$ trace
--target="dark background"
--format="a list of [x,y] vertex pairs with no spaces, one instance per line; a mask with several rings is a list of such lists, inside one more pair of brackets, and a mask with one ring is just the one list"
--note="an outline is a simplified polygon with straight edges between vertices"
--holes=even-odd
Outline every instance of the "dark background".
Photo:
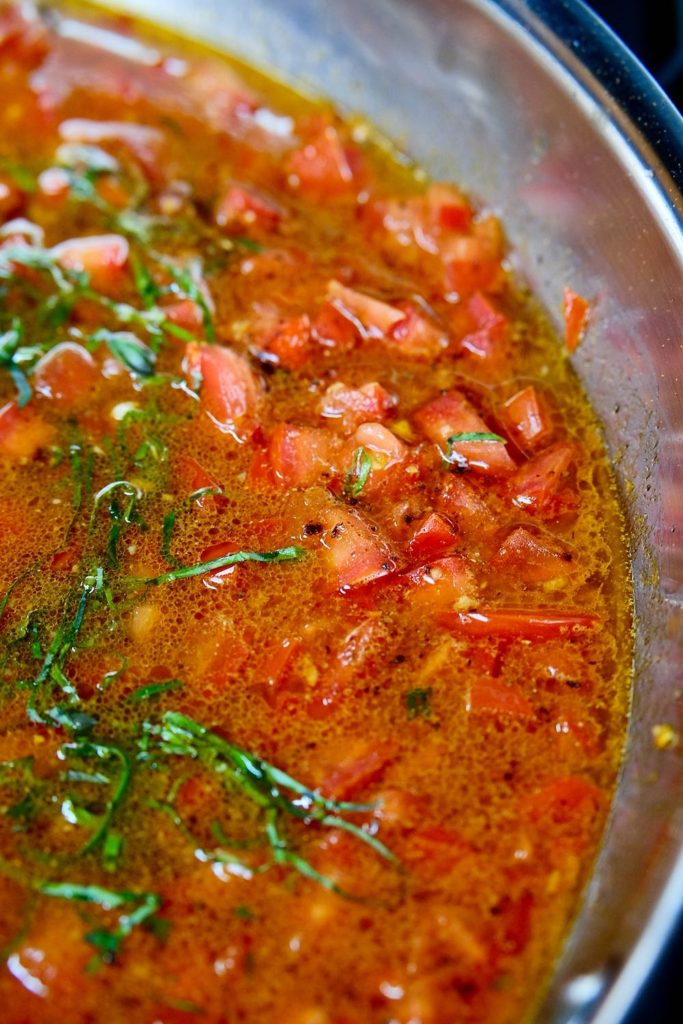
[[[683,112],[683,0],[593,0],[589,4],[607,23],[645,65],[679,109]],[[683,1024],[683,920],[666,954],[625,1024]]]

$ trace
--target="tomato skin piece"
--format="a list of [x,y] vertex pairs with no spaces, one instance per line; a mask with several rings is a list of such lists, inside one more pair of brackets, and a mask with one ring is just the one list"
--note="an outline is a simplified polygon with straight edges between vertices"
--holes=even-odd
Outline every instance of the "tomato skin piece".
[[440,491],[436,500],[436,507],[439,512],[445,514],[456,526],[459,532],[466,534],[476,534],[480,539],[496,528],[493,513],[471,484],[461,476],[453,474],[449,476]]
[[392,347],[399,351],[401,355],[418,359],[435,359],[447,348],[448,342],[447,336],[433,323],[420,313],[410,303],[402,303],[400,307],[404,317],[394,324],[388,331],[388,339],[392,342]]
[[589,304],[587,300],[578,294],[572,288],[565,287],[563,294],[563,309],[565,321],[565,344],[569,352],[575,351],[582,339],[588,322]]
[[477,292],[494,291],[499,285],[502,275],[500,262],[504,254],[504,238],[502,228],[497,218],[488,217],[474,224],[471,234],[456,237],[443,247],[442,254],[445,261],[445,286],[462,298]]
[[534,709],[523,693],[520,687],[507,685],[500,680],[492,679],[480,679],[472,683],[466,705],[466,710],[471,713],[510,716],[529,720],[534,718]]
[[471,564],[464,556],[456,554],[433,560],[428,564],[408,571],[395,579],[397,584],[406,583],[405,598],[413,610],[425,614],[440,611],[449,614],[445,611],[463,603],[470,608],[475,600],[478,590],[477,584]]
[[356,448],[363,447],[369,453],[373,462],[372,474],[382,473],[404,460],[407,456],[409,450],[406,445],[382,424],[369,422],[358,427],[348,442],[347,456],[352,456]]
[[518,392],[505,402],[503,407],[505,420],[514,437],[525,447],[534,448],[539,444],[546,441],[552,432],[552,425],[540,396],[533,385],[530,385]]
[[538,639],[560,639],[598,629],[602,623],[601,617],[595,614],[576,612],[561,612],[540,609],[532,612],[515,609],[480,609],[472,612],[448,612],[437,615],[437,621],[440,626],[457,634],[479,637]]
[[61,409],[77,408],[90,399],[90,392],[101,375],[92,356],[84,347],[73,342],[63,342],[57,345],[42,357],[36,365],[34,372],[35,391]]
[[16,461],[35,458],[39,451],[49,446],[55,436],[54,428],[29,409],[19,409],[17,402],[13,401],[0,408],[0,454]]
[[259,402],[261,391],[257,380],[245,358],[229,348],[192,342],[187,345],[186,354],[183,366],[191,386],[199,378],[200,403],[213,422],[222,432],[234,434],[236,427],[249,433],[254,432],[241,421],[254,414]]
[[575,571],[574,557],[567,547],[551,537],[540,537],[524,527],[519,527],[512,530],[506,537],[492,561],[495,568],[516,575],[528,584],[535,584],[563,577]]
[[352,198],[358,188],[357,174],[353,165],[358,162],[358,150],[343,145],[335,128],[327,125],[313,138],[303,146],[290,154],[287,161],[287,169],[290,186],[312,198],[324,201],[335,199]]
[[399,751],[396,744],[390,741],[381,741],[372,745],[368,745],[364,751],[359,754],[354,752],[350,758],[343,760],[327,778],[321,783],[320,788],[324,794],[338,800],[346,800],[367,789],[370,784],[380,779]]
[[509,483],[509,490],[513,505],[529,511],[555,513],[560,511],[563,505],[571,505],[576,496],[571,491],[566,499],[559,489],[575,459],[574,447],[561,441],[540,453],[519,468]]
[[337,311],[353,323],[365,338],[385,339],[395,326],[403,321],[407,315],[402,311],[383,301],[361,292],[343,285],[338,280],[331,280],[327,287],[327,298]]
[[203,312],[198,303],[188,298],[165,304],[161,307],[167,320],[189,332],[201,337],[204,331],[204,317]]
[[308,486],[317,480],[330,469],[334,438],[324,429],[312,427],[300,427],[281,422],[275,429],[271,437],[269,448],[270,462],[277,481],[285,488]]
[[312,325],[313,335],[320,345],[326,348],[338,349],[342,352],[351,351],[360,341],[360,335],[354,324],[337,310],[335,306],[326,301],[321,307]]
[[424,562],[440,556],[453,549],[458,544],[458,533],[448,521],[439,512],[431,512],[423,515],[415,524],[410,538],[408,542],[408,552],[411,558]]
[[271,330],[267,331],[259,343],[267,351],[276,357],[278,364],[290,370],[296,370],[305,366],[314,355],[318,347],[311,335],[311,323],[307,314],[301,316],[279,321]]
[[285,211],[276,202],[248,186],[232,184],[218,200],[215,212],[215,221],[219,227],[229,228],[237,225],[246,228],[255,227],[271,230],[276,229],[283,217]]
[[355,389],[338,381],[329,386],[320,401],[320,415],[332,423],[337,423],[345,430],[349,431],[371,421],[377,422],[385,418],[397,402],[395,398],[377,382],[371,382]]
[[[414,414],[413,418],[419,429],[432,441],[441,446],[445,454],[449,451],[448,438],[461,433],[491,433],[490,429],[465,397],[459,391],[453,390],[440,396],[421,408]],[[471,468],[484,473],[499,474],[509,474],[515,470],[515,464],[507,452],[505,443],[501,441],[462,441],[451,445],[451,452],[462,457]]]
[[339,509],[329,509],[320,514],[319,519],[325,530],[323,541],[328,565],[335,575],[340,590],[344,592],[391,574],[395,571],[396,563],[386,542],[371,527],[365,520],[351,510]]
[[412,829],[406,842],[403,857],[411,866],[431,875],[446,873],[455,869],[472,850],[471,844],[458,832],[445,826],[437,824],[421,824],[416,828]]
[[112,234],[69,239],[54,246],[50,252],[59,265],[64,269],[88,274],[93,286],[99,289],[109,288],[120,283],[120,273],[127,264],[130,248],[127,239],[119,235]]
[[526,808],[532,820],[558,825],[574,824],[585,825],[604,807],[606,801],[605,794],[592,782],[580,776],[567,775],[553,779],[526,800]]

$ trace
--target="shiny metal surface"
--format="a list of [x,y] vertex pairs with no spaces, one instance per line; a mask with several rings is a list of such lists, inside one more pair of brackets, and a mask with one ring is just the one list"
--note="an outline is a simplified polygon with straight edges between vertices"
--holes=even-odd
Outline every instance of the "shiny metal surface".
[[134,11],[233,52],[299,85],[330,96],[343,108],[362,111],[435,175],[456,179],[502,214],[514,248],[514,261],[557,320],[564,283],[595,300],[593,323],[575,361],[602,421],[622,489],[631,533],[636,606],[636,678],[630,735],[619,790],[601,854],[579,916],[537,1020],[541,1024],[616,1024],[623,1019],[683,905],[683,763],[680,750],[657,751],[651,729],[657,723],[683,724],[683,244],[680,197],[674,181],[682,181],[683,130],[680,119],[637,63],[576,0],[255,0],[195,0],[189,5],[166,0],[108,0],[107,7]]

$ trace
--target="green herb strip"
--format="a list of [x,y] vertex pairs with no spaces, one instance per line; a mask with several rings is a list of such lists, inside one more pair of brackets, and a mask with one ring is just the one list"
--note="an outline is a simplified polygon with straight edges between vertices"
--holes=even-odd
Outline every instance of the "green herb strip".
[[50,897],[96,905],[105,911],[120,910],[128,907],[132,908],[118,917],[117,927],[111,930],[103,928],[94,930],[86,935],[86,940],[95,947],[104,962],[112,962],[119,950],[122,943],[136,927],[147,921],[160,909],[161,901],[157,894],[150,892],[113,891],[94,885],[81,885],[69,882],[43,882],[35,886],[38,892]]
[[170,679],[160,682],[147,684],[137,689],[130,695],[129,700],[133,702],[139,702],[151,699],[176,690],[181,689],[184,685],[183,681],[179,679]]
[[291,847],[278,828],[279,816],[283,814],[303,823],[344,830],[396,865],[398,859],[379,839],[345,817],[346,813],[368,813],[375,805],[334,801],[311,789],[270,763],[224,739],[189,717],[178,712],[169,711],[163,715],[161,725],[145,724],[147,734],[158,737],[164,753],[198,759],[222,779],[228,778],[266,813],[264,830],[275,863],[290,866],[304,876],[341,895],[348,896],[334,881],[321,874]]
[[345,476],[344,485],[344,492],[346,495],[354,498],[359,496],[368,481],[373,466],[373,462],[366,448],[361,446],[355,450],[350,468]]
[[295,546],[290,546],[266,552],[244,551],[234,552],[209,561],[187,566],[180,567],[158,576],[149,578],[137,577],[128,578],[128,583],[149,586],[157,586],[201,575],[229,566],[246,562],[257,562],[264,563],[293,561],[303,558],[306,552],[303,548]]
[[409,719],[414,719],[421,716],[427,718],[431,716],[431,706],[430,701],[432,693],[432,688],[423,689],[418,688],[408,691],[405,695],[405,701]]

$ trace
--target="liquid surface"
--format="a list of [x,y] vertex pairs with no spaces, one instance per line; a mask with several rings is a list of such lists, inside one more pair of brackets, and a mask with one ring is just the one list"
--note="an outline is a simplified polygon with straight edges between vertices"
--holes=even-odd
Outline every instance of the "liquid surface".
[[43,22],[7,5],[0,9],[0,650],[0,1020],[8,1024],[205,1021],[209,1024],[517,1024],[532,1007],[568,927],[599,841],[619,762],[628,696],[628,586],[618,504],[598,428],[562,348],[507,270],[502,225],[459,192],[393,160],[367,129],[201,51],[152,43],[119,20],[94,42],[72,20]]

